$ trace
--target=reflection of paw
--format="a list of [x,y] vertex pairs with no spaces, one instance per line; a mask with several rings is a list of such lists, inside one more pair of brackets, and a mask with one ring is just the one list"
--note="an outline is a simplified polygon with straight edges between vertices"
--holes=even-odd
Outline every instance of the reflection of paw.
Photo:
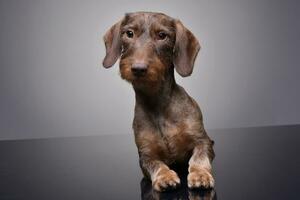
[[197,188],[201,187],[208,188],[213,188],[214,186],[214,179],[210,172],[208,170],[204,169],[198,169],[194,171],[189,173],[188,176],[188,187],[191,188]]
[[188,193],[188,199],[191,200],[213,200],[217,199],[216,196],[216,192],[212,189],[208,190],[189,190]]
[[163,191],[167,189],[175,188],[180,184],[180,180],[178,176],[175,171],[171,170],[167,169],[169,170],[163,170],[159,172],[155,178],[152,183],[153,187],[156,191]]

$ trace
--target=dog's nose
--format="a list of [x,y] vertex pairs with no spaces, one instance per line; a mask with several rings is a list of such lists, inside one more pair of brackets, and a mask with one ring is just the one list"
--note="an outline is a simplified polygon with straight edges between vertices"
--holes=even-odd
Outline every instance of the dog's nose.
[[144,63],[134,63],[131,68],[132,73],[136,76],[141,76],[145,75],[147,71],[148,65]]

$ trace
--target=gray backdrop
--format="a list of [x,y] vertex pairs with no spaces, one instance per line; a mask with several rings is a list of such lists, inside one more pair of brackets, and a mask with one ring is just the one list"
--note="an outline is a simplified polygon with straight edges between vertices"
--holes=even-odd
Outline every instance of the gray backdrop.
[[197,100],[203,111],[206,127],[210,129],[223,128],[291,124],[300,123],[300,95],[299,90],[300,58],[300,1],[251,0],[247,1],[236,0],[168,1],[66,1],[0,0],[0,93],[0,139],[27,138],[100,134],[118,134],[131,132],[131,121],[133,116],[134,94],[129,84],[121,80],[116,66],[108,70],[104,69],[101,64],[104,53],[102,34],[126,12],[135,11],[159,11],[180,19],[200,40],[202,48],[196,62],[194,73],[188,78],[177,77],[178,82]]

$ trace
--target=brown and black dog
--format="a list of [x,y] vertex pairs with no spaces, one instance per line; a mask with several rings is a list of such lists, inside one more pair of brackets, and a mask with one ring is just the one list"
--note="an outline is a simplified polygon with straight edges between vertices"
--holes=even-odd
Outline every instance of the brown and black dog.
[[163,191],[170,188],[174,188],[180,184],[180,180],[176,172],[170,169],[170,165],[188,162],[188,173],[187,180],[189,188],[214,188],[214,181],[211,164],[214,157],[213,142],[208,136],[204,128],[201,111],[195,100],[188,95],[184,89],[175,82],[174,75],[174,69],[183,77],[189,76],[192,72],[195,59],[200,49],[199,42],[191,32],[178,20],[161,13],[147,12],[128,13],[107,31],[104,37],[106,53],[103,63],[104,68],[112,67],[120,56],[120,71],[121,77],[131,83],[135,91],[136,100],[133,127],[140,160],[140,165],[144,175],[152,180],[153,188],[158,191]]

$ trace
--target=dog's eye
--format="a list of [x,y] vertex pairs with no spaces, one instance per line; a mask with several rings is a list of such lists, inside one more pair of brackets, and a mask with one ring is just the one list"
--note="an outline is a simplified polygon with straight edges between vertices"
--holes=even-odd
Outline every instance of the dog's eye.
[[164,40],[167,36],[167,34],[166,33],[161,31],[161,32],[158,33],[158,39],[160,40]]
[[126,34],[128,38],[133,38],[134,34],[133,31],[129,30],[125,32],[127,33]]

